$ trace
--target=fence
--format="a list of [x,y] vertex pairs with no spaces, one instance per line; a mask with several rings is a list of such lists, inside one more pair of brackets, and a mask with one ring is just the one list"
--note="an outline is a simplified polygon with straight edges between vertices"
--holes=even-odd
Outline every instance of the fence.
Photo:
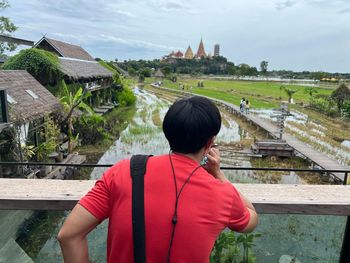
[[[343,243],[340,258],[340,262],[350,262],[350,186],[344,185],[310,185],[254,184],[234,184],[238,189],[252,201],[259,214],[288,214],[311,215],[324,215],[347,216],[347,222],[344,230]],[[2,178],[0,181],[1,188],[0,193],[0,210],[71,210],[77,202],[94,184],[95,180],[61,180],[29,179],[8,179]],[[343,170],[290,169],[268,168],[233,167],[221,167],[225,170],[271,171],[301,172],[326,173],[344,173],[346,179],[349,171]],[[14,166],[23,165],[29,166],[46,165],[61,166],[79,168],[111,167],[111,164],[77,164],[73,165],[52,163],[19,163],[1,162],[0,165]]]

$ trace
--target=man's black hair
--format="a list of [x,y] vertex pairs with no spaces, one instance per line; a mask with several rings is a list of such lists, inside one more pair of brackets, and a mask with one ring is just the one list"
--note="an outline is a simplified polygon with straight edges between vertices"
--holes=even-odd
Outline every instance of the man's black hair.
[[203,97],[195,96],[176,101],[169,109],[163,121],[163,131],[170,145],[171,150],[181,153],[196,153],[208,142],[210,138],[217,135],[221,127],[221,116],[219,111],[215,104],[208,99]]

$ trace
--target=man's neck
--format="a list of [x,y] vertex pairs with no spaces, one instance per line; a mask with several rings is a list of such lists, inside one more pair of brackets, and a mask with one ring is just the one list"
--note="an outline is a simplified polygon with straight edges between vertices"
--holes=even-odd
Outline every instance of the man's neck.
[[185,156],[197,162],[198,163],[200,163],[203,157],[203,152],[202,150],[197,153],[190,153],[186,154],[182,153],[174,152],[176,154]]

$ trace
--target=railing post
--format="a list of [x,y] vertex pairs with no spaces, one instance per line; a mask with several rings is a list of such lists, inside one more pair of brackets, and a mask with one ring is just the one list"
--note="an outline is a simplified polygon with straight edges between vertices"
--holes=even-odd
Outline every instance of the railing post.
[[[350,216],[348,216],[347,219],[343,237],[343,240],[341,252],[339,260],[339,263],[343,263],[350,262]],[[347,183],[348,176],[348,172],[345,172],[345,174],[343,184],[346,185]]]
[[344,181],[343,180],[343,185],[347,185],[348,173],[349,172],[345,172]]
[[343,241],[342,245],[341,252],[339,260],[339,263],[346,263],[350,262],[350,218],[348,215],[347,219],[343,237]]

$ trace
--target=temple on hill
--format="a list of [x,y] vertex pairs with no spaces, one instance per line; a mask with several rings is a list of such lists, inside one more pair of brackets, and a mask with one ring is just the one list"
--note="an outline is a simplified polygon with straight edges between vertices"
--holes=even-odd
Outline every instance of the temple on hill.
[[173,51],[169,54],[162,57],[162,60],[166,60],[183,59],[194,59],[192,58],[199,59],[208,57],[211,58],[210,52],[208,55],[205,51],[204,44],[202,38],[201,39],[196,54],[194,54],[190,45],[188,47],[185,53],[182,53],[179,49],[177,52]]
[[182,58],[185,56],[183,54],[179,49],[174,55],[175,58]]
[[196,54],[196,58],[200,58],[205,57],[207,56],[205,52],[204,45],[202,39],[202,37]]
[[193,57],[193,52],[190,46],[191,45],[189,45],[185,53],[185,57],[183,58],[188,59],[192,59]]

